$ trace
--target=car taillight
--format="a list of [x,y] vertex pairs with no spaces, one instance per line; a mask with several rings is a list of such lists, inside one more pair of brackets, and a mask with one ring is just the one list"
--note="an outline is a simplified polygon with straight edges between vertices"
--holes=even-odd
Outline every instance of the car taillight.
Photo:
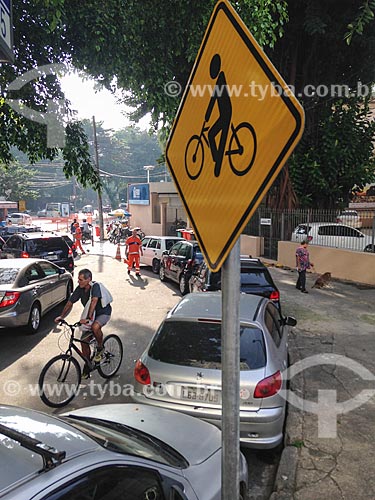
[[270,300],[279,300],[280,296],[279,292],[277,291],[272,291],[270,295]]
[[71,245],[71,249],[74,250],[76,249],[76,245],[74,243]]
[[21,252],[21,259],[28,259],[30,256],[27,252]]
[[74,254],[73,253],[72,249],[70,248],[69,247],[68,254],[70,255]]
[[257,385],[254,392],[254,398],[263,398],[270,397],[276,394],[280,389],[282,384],[282,380],[280,371],[277,371],[276,373],[260,381]]
[[149,371],[147,367],[139,360],[138,360],[135,365],[134,372],[134,376],[135,378],[140,384],[147,385],[151,384],[151,380]]
[[0,308],[10,306],[15,304],[18,300],[20,296],[20,292],[6,292],[1,301],[0,302]]

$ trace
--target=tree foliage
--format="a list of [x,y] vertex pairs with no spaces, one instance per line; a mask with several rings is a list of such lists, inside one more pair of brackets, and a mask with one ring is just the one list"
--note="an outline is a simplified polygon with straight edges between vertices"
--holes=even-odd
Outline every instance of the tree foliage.
[[0,196],[1,196],[8,200],[34,199],[38,197],[38,193],[30,187],[30,183],[35,173],[34,171],[23,167],[16,162],[15,162],[6,167],[0,163]]

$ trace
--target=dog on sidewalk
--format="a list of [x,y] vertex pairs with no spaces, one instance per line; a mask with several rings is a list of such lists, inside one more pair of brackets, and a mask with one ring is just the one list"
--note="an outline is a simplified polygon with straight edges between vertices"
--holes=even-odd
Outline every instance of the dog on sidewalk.
[[326,273],[320,275],[316,280],[312,288],[318,288],[320,289],[324,287],[325,286],[329,286],[329,283],[331,279],[331,274],[330,272],[326,272]]

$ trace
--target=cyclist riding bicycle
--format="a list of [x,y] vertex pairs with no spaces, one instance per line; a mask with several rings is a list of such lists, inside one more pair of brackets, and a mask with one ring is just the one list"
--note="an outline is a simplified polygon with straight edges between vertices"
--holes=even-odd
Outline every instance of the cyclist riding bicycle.
[[[73,292],[63,309],[62,314],[54,319],[55,323],[58,323],[68,315],[72,308],[74,303],[80,300],[84,307],[80,322],[82,325],[82,338],[83,340],[93,335],[97,341],[98,347],[97,353],[94,359],[95,362],[100,362],[102,357],[103,345],[103,336],[102,327],[106,325],[109,321],[111,316],[112,310],[110,303],[113,299],[108,290],[100,283],[92,281],[92,272],[88,269],[84,269],[79,272],[78,279],[78,286]],[[90,348],[88,344],[82,344],[82,353],[88,360],[90,356]],[[86,379],[90,377],[90,370],[87,364],[85,364],[82,373],[82,378]]]

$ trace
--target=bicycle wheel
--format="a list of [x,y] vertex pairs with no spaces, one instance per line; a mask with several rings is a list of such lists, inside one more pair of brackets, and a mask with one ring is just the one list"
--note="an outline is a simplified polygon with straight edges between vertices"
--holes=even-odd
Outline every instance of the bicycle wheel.
[[77,360],[71,356],[66,354],[61,354],[51,359],[44,367],[40,375],[38,384],[41,398],[46,405],[51,407],[58,408],[65,406],[74,398],[78,390],[81,380],[81,372],[79,364]]
[[115,375],[119,369],[122,361],[123,355],[123,348],[122,343],[119,337],[114,334],[110,334],[104,338],[103,345],[104,351],[104,355],[103,359],[98,366],[98,371],[100,375],[104,378],[109,378]]
[[186,147],[185,154],[185,166],[186,172],[190,179],[194,180],[200,176],[203,167],[204,161],[204,151],[203,147],[202,140],[199,136],[195,135],[190,138],[190,139]]
[[241,176],[249,172],[254,162],[257,149],[257,142],[254,128],[248,122],[242,122],[234,129],[229,144],[229,151],[227,152],[231,169],[236,175]]

